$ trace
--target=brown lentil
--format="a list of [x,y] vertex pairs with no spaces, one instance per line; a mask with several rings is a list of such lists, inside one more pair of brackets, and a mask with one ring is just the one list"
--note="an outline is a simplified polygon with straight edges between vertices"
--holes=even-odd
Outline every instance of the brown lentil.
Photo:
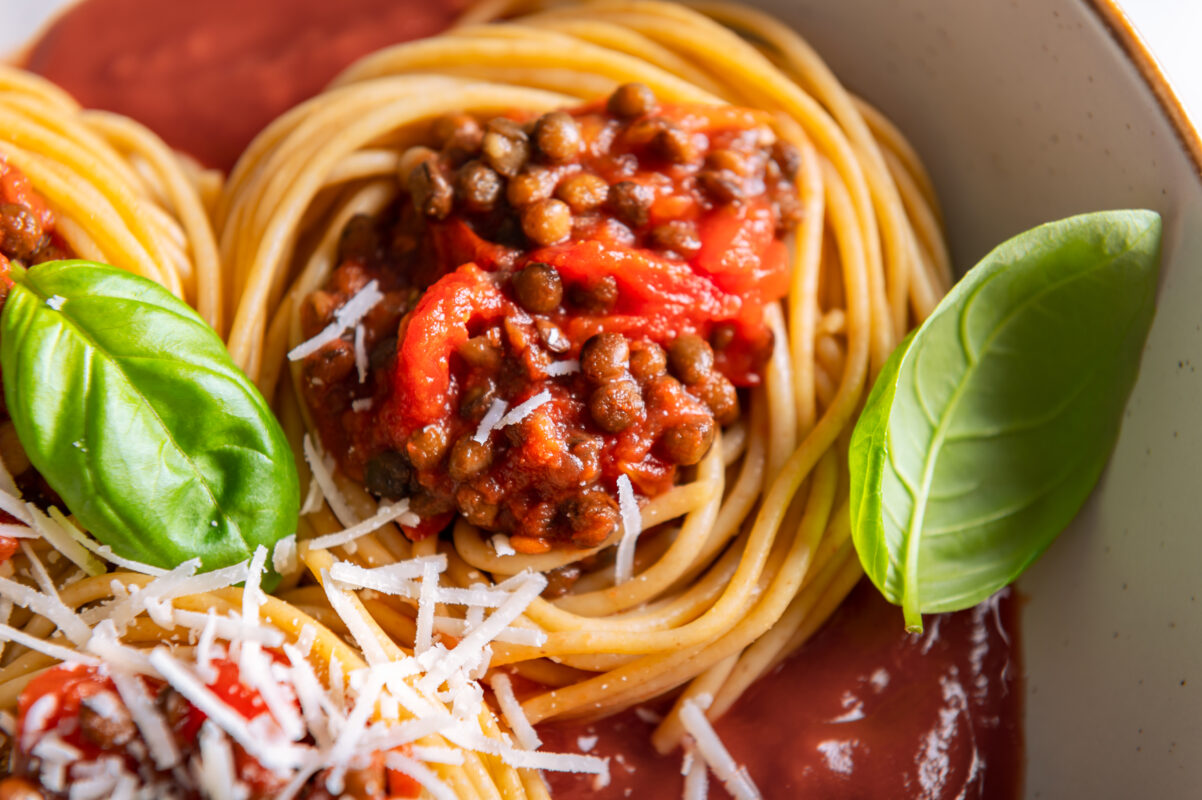
[[657,106],[656,97],[650,88],[640,83],[629,83],[618,87],[607,101],[607,111],[614,116],[628,119],[644,115],[654,110]]
[[589,398],[589,409],[594,420],[600,428],[610,433],[615,433],[623,430],[638,420],[644,410],[644,403],[637,384],[630,379],[609,381],[595,389]]
[[365,467],[364,482],[369,491],[381,497],[391,500],[398,500],[408,495],[410,491],[410,484],[413,474],[409,460],[403,453],[396,451],[384,451],[369,459]]
[[457,352],[464,361],[471,366],[492,371],[499,366],[502,356],[501,352],[486,336],[476,336],[466,340],[457,348]]
[[557,188],[555,193],[557,197],[567,203],[574,213],[579,214],[595,210],[605,204],[610,186],[603,179],[593,173],[579,173],[562,181]]
[[428,425],[411,435],[406,445],[407,454],[411,463],[419,469],[430,469],[436,466],[441,461],[448,445],[446,433],[441,426],[434,425]]
[[680,424],[667,429],[661,437],[661,443],[668,458],[678,465],[687,466],[696,464],[706,455],[713,443],[715,432],[714,422],[708,418],[695,421]]
[[633,181],[622,181],[611,186],[608,196],[608,204],[615,215],[622,221],[634,227],[639,227],[648,223],[650,209],[654,199],[651,189]]
[[745,176],[749,170],[748,161],[744,155],[734,150],[723,148],[710,151],[705,161],[707,167],[714,170],[730,172],[736,175]]
[[484,382],[471,384],[464,389],[461,401],[460,412],[461,417],[472,422],[478,422],[487,412],[496,397],[496,391],[494,381],[486,378]]
[[467,152],[473,152],[479,149],[483,134],[483,130],[477,120],[470,115],[459,113],[444,114],[433,123],[432,134],[437,146],[445,150],[456,149]]
[[499,512],[499,506],[491,502],[480,492],[468,486],[462,486],[456,492],[456,505],[468,522],[479,527],[488,527],[493,525]]
[[653,152],[660,157],[671,163],[678,164],[686,164],[696,159],[696,150],[687,132],[669,123],[662,128],[652,140],[651,144]]
[[630,348],[626,337],[617,332],[602,332],[591,337],[583,344],[580,354],[581,370],[587,378],[597,383],[606,383],[617,379],[625,375],[630,356]]
[[517,300],[524,309],[533,313],[547,314],[556,309],[563,300],[563,286],[558,272],[550,265],[540,262],[532,262],[513,275],[512,283]]
[[594,547],[602,543],[617,531],[620,519],[619,511],[612,498],[600,491],[594,491],[569,500],[566,504],[565,514],[572,532],[573,543],[580,547]]
[[409,497],[411,512],[422,518],[433,517],[455,511],[455,504],[451,499],[440,496],[436,496],[420,490]]
[[453,480],[462,482],[480,473],[491,465],[493,456],[492,448],[486,443],[477,442],[471,435],[465,435],[456,442],[452,449],[448,466],[448,473]]
[[468,210],[476,212],[490,211],[499,199],[503,186],[503,181],[497,172],[478,160],[472,160],[463,165],[459,170],[456,177],[457,191],[458,195]]
[[703,380],[713,371],[713,352],[709,344],[699,336],[692,334],[683,334],[675,339],[668,349],[668,357],[672,372],[677,378],[687,385],[697,384]]
[[693,393],[707,405],[717,422],[721,425],[729,425],[737,419],[739,414],[739,403],[737,391],[732,382],[723,375],[715,371],[711,373],[707,379],[692,387]]
[[667,357],[662,347],[652,342],[643,342],[632,348],[629,367],[633,376],[640,381],[649,381],[662,375],[666,372],[667,364]]
[[43,243],[43,232],[41,224],[36,215],[27,206],[10,203],[0,204],[0,251],[12,259],[27,260],[39,250]]
[[454,193],[450,184],[433,161],[425,161],[415,167],[409,177],[408,188],[416,210],[423,215],[441,220],[449,214],[452,208]]
[[555,599],[566,595],[583,574],[581,566],[577,564],[569,564],[544,573],[547,580],[547,586],[541,596],[547,599]]
[[521,208],[541,200],[551,197],[554,190],[554,174],[545,168],[528,168],[520,174],[514,177],[509,181],[506,191],[508,201],[513,207]]
[[616,304],[619,292],[616,278],[611,275],[605,275],[589,286],[574,286],[571,293],[572,302],[584,309],[597,313],[603,313],[608,311]]
[[558,326],[548,320],[540,318],[535,320],[535,325],[544,346],[552,353],[562,354],[570,349],[570,342]]
[[305,368],[308,378],[319,385],[330,385],[347,376],[356,366],[353,344],[340,339],[328,343],[318,350],[314,357],[305,360]]
[[742,199],[743,195],[743,187],[737,176],[729,171],[706,169],[698,173],[698,181],[702,188],[712,201],[722,204],[726,204]]
[[546,246],[562,242],[570,236],[572,229],[572,217],[570,209],[564,202],[553,198],[539,201],[528,206],[522,212],[522,228],[524,233],[537,244]]
[[710,334],[710,344],[714,350],[722,350],[726,348],[733,342],[736,335],[736,328],[732,323],[725,322],[715,325]]
[[488,130],[484,135],[482,143],[482,152],[489,165],[500,174],[509,178],[516,176],[529,159],[530,149],[528,137],[518,124],[503,118],[497,118],[488,122]]
[[582,139],[579,126],[572,116],[561,110],[546,114],[537,120],[534,129],[534,140],[538,151],[543,158],[554,163],[562,163],[578,157],[582,144]]
[[697,253],[701,248],[701,244],[694,222],[683,220],[674,220],[654,226],[648,233],[648,240],[653,248],[672,252],[684,257],[688,257]]

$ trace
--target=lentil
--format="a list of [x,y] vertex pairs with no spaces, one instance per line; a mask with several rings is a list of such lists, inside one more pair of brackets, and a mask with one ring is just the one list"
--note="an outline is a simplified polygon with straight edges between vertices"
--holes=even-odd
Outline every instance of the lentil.
[[595,389],[589,399],[589,410],[597,425],[606,432],[614,433],[624,430],[639,419],[644,410],[644,403],[637,384],[628,379],[607,382]]
[[667,456],[673,463],[683,466],[695,465],[706,455],[713,443],[715,435],[715,426],[711,420],[704,419],[675,425],[666,430],[661,437],[661,442]]
[[545,246],[562,242],[570,236],[572,229],[572,214],[566,203],[556,199],[545,199],[527,206],[522,213],[522,230],[535,243]]
[[463,165],[456,175],[457,193],[469,211],[483,212],[492,210],[500,196],[504,182],[497,172],[478,160],[472,160]]
[[655,95],[649,87],[640,83],[629,83],[618,87],[607,101],[607,111],[616,117],[628,119],[645,115],[655,110],[657,104]]
[[433,162],[428,160],[421,163],[414,168],[409,177],[408,186],[414,205],[419,213],[439,220],[444,219],[451,212],[454,194],[450,184]]
[[699,336],[692,334],[684,334],[676,338],[668,350],[668,358],[673,374],[687,385],[697,384],[706,378],[713,370],[713,352],[709,344]]
[[409,494],[413,473],[409,460],[403,453],[396,451],[382,451],[367,461],[363,480],[368,490],[380,497],[395,501]]
[[590,337],[582,346],[580,354],[581,369],[585,376],[595,383],[606,383],[617,379],[625,375],[630,355],[630,348],[626,337],[617,332],[603,332]]
[[651,189],[636,182],[630,181],[621,181],[611,187],[608,195],[609,205],[614,214],[622,221],[634,227],[638,227],[648,224],[650,208],[654,199]]
[[555,111],[542,116],[534,126],[534,139],[538,151],[543,158],[554,163],[562,163],[574,159],[580,152],[582,141],[579,127],[572,116],[562,111]]
[[487,469],[491,465],[493,456],[492,448],[486,443],[480,443],[470,436],[464,436],[457,441],[451,451],[448,469],[448,473],[454,481],[463,482]]
[[605,204],[609,190],[609,186],[604,180],[595,174],[582,172],[572,176],[560,183],[555,192],[556,196],[568,204],[573,213],[580,214],[595,210]]

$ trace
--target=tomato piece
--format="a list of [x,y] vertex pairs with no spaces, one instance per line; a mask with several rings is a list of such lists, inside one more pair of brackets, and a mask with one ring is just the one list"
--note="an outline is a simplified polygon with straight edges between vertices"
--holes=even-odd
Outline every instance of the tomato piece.
[[397,368],[394,372],[394,392],[380,415],[390,427],[414,430],[451,414],[451,380],[448,363],[458,347],[471,336],[471,327],[494,321],[503,316],[507,306],[500,291],[487,274],[475,264],[465,264],[439,280],[427,290],[413,312],[401,322],[398,335]]
[[695,259],[695,266],[726,292],[742,296],[749,296],[762,302],[778,299],[787,293],[789,276],[787,259],[783,243],[776,239],[774,217],[770,206],[763,199],[739,204],[728,204],[710,213],[702,222],[700,228],[701,249]]

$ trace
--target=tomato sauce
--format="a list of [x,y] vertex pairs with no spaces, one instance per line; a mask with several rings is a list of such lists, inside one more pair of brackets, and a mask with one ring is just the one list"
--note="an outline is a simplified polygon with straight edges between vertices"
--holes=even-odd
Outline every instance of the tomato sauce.
[[72,93],[83,105],[120,112],[149,126],[167,141],[213,167],[229,169],[254,135],[279,114],[320,90],[336,73],[362,54],[393,43],[436,33],[446,27],[466,4],[461,0],[423,2],[384,0],[205,0],[198,2],[151,0],[86,0],[65,13],[30,50],[27,66]]
[[[1013,800],[1021,790],[1021,660],[1016,635],[1019,605],[1010,588],[970,611],[926,617],[924,635],[905,635],[900,609],[886,603],[865,579],[819,632],[803,648],[749,690],[715,728],[737,762],[746,766],[766,800],[805,798],[916,798],[923,800]],[[541,729],[546,748],[576,753],[584,742],[594,755],[611,756],[611,785],[595,790],[591,777],[548,775],[556,800],[680,797],[683,785],[680,754],[655,756],[649,740],[653,725],[631,711],[596,724],[552,724]],[[711,797],[725,797],[711,776]]]
[[[884,603],[865,581],[803,649],[752,688],[716,727],[735,758],[746,765],[767,798],[836,797],[1008,800],[1021,790],[1021,664],[1018,648],[1018,603],[1008,592],[975,610],[929,617],[924,637],[905,635],[898,610]],[[410,0],[276,0],[163,3],[158,0],[86,0],[63,17],[32,50],[29,65],[71,91],[86,105],[121,111],[148,124],[170,142],[213,166],[228,167],[255,132],[284,108],[315,92],[345,64],[377,46],[436,31],[451,19],[458,5]],[[590,725],[543,725],[546,748],[573,752],[590,743],[592,753],[613,756],[613,784],[595,791],[590,780],[550,775],[557,798],[675,797],[680,793],[679,756],[654,757],[649,744],[650,725],[631,712]]]

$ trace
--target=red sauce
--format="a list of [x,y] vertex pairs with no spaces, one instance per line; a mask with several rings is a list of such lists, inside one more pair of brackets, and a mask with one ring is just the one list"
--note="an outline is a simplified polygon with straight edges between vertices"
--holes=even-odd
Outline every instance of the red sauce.
[[[144,786],[155,786],[185,800],[199,800],[202,796],[186,766],[199,751],[198,742],[207,715],[160,679],[137,677],[165,719],[184,768],[159,772],[146,756],[147,748],[112,679],[94,667],[74,665],[53,667],[34,678],[20,696],[12,773],[37,778],[40,768],[37,750],[38,743],[50,736],[80,752],[80,757],[71,763],[64,776],[68,785],[86,771],[89,764],[108,757],[119,757],[130,774],[138,777]],[[404,774],[385,769],[383,753],[376,753],[369,766],[349,771],[346,784],[363,800],[385,800],[384,786],[390,799],[417,797],[421,787]],[[269,712],[261,695],[241,681],[237,663],[227,658],[218,658],[209,662],[214,674],[207,684],[217,698],[248,721]],[[250,800],[269,800],[279,794],[287,782],[264,767],[237,742],[230,741],[236,779],[250,791]],[[334,800],[324,786],[326,773],[318,773],[297,796],[302,800]],[[67,797],[67,792],[53,792],[42,786],[45,797]]]
[[465,5],[461,0],[426,2],[387,0],[213,0],[186,2],[153,0],[90,0],[78,4],[57,21],[30,52],[28,67],[68,90],[84,105],[123,113],[149,126],[170,143],[214,167],[229,169],[255,134],[280,113],[317,92],[340,70],[364,53],[404,40],[430,35],[447,27]]
[[[407,531],[414,538],[437,533],[456,510],[482,529],[507,533],[518,552],[539,553],[559,543],[597,547],[618,529],[617,479],[628,475],[638,495],[654,496],[672,487],[678,467],[703,458],[719,425],[738,417],[736,387],[756,384],[773,345],[763,308],[788,290],[788,264],[781,236],[795,220],[796,192],[788,171],[794,151],[774,138],[764,114],[746,109],[656,105],[648,92],[644,111],[618,119],[599,103],[516,125],[520,111],[482,125],[469,117],[452,117],[435,124],[431,150],[410,179],[412,200],[379,221],[353,220],[344,232],[341,263],[326,287],[310,296],[301,315],[306,337],[323,331],[353,295],[374,279],[386,298],[369,315],[361,337],[374,365],[361,376],[355,361],[352,329],[306,358],[303,390],[326,447],[346,471],[383,497],[407,497],[424,523]],[[477,431],[493,403],[515,408],[538,397],[548,398],[524,419],[482,436]],[[488,142],[500,132],[531,152],[511,163],[494,158]],[[537,149],[543,124],[559,124],[567,155],[551,155]],[[564,213],[562,225],[548,229],[531,220],[547,203]],[[605,339],[622,354],[606,358],[604,374],[586,354]],[[680,139],[670,152],[660,140],[667,134]],[[581,367],[570,375],[554,371],[575,362]],[[685,345],[701,349],[686,359]]]
[[[1018,604],[1010,589],[972,610],[926,617],[924,635],[905,634],[899,609],[884,602],[874,587],[865,579],[829,621],[798,653],[753,686],[715,727],[736,761],[746,766],[767,800],[802,798],[919,798],[923,800],[1013,800],[1021,791],[1021,661],[1016,639]],[[680,797],[683,785],[680,754],[659,758],[648,743],[652,727],[631,711],[596,724],[553,724],[540,729],[547,748],[565,752],[579,752],[579,737],[599,737],[592,754],[613,757],[609,787],[595,791],[590,778],[548,773],[556,800]]]
[[[899,611],[883,603],[867,583],[861,585],[809,644],[751,690],[716,727],[737,760],[746,764],[767,798],[822,797],[1010,799],[1017,796],[1021,786],[1021,698],[1017,603],[1008,594],[981,609],[927,618],[928,634],[918,640],[903,633]],[[171,142],[215,166],[229,166],[253,134],[282,109],[315,91],[343,65],[374,47],[435,30],[449,19],[454,5],[413,0],[257,0],[211,0],[201,3],[164,3],[159,0],[86,0],[67,14],[34,49],[29,65],[63,85],[87,105],[121,111],[144,121]],[[581,734],[601,737],[593,752],[623,758],[615,764],[613,785],[593,792],[590,780],[550,774],[557,798],[676,797],[680,793],[679,756],[655,758],[648,743],[649,726],[630,713],[590,726],[543,726],[547,747],[575,752]]]

